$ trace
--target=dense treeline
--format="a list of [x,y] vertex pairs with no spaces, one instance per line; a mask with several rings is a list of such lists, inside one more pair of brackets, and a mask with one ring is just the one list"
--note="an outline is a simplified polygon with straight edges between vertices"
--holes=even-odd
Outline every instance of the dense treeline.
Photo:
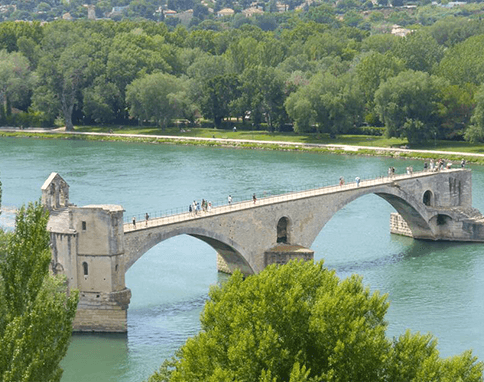
[[314,131],[333,135],[371,128],[365,126],[383,126],[388,135],[406,137],[411,143],[435,139],[466,139],[474,141],[484,140],[484,23],[460,17],[447,18],[425,27],[418,27],[404,38],[387,33],[373,33],[347,25],[336,17],[334,8],[322,5],[302,14],[294,13],[275,31],[265,31],[255,25],[245,24],[238,28],[188,30],[181,26],[171,30],[165,24],[147,21],[95,21],[57,22],[44,24],[0,22],[0,124],[26,126],[64,124],[69,130],[75,125],[98,124],[155,123],[162,127],[181,119],[194,123],[202,117],[219,127],[229,118],[236,118],[247,126],[267,125],[268,130],[291,128],[298,132]]
[[[437,12],[430,7],[432,0],[280,0],[130,0],[2,0],[0,7],[0,21],[52,21],[64,18],[70,19],[107,18],[117,21],[143,19],[158,21],[163,21],[173,26],[185,19],[176,17],[165,16],[167,10],[181,12],[188,10],[193,10],[193,19],[185,20],[186,24],[194,26],[205,20],[215,21],[220,16],[216,13],[225,8],[229,8],[233,10],[236,16],[233,21],[236,25],[259,20],[245,20],[243,10],[254,6],[270,15],[266,21],[270,24],[279,23],[278,12],[299,9],[307,10],[323,3],[334,7],[337,13],[366,11],[382,7],[400,7],[407,4],[418,5],[420,9],[425,9],[416,16],[405,12],[397,16],[399,24],[413,23],[413,19],[417,16],[418,22],[427,25],[436,21],[440,14],[456,14],[464,16],[468,16],[476,10],[475,6],[480,0],[464,7],[460,6],[453,9],[448,8]],[[364,18],[360,15],[353,13],[349,17],[353,24],[359,23]],[[447,0],[441,2],[446,5]]]

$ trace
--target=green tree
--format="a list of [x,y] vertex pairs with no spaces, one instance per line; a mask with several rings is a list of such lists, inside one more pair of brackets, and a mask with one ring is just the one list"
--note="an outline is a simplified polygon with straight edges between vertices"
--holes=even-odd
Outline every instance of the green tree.
[[104,76],[99,76],[94,80],[93,85],[83,90],[83,111],[86,116],[92,119],[97,123],[110,123],[120,111],[123,105],[120,92],[114,83],[108,82]]
[[427,73],[408,70],[401,73],[395,77],[390,78],[381,84],[375,95],[375,109],[379,116],[381,121],[385,124],[387,137],[406,137],[410,143],[416,143],[423,142],[434,137],[439,120],[440,94],[440,90],[443,85],[438,77],[432,77]]
[[466,84],[465,86],[451,85],[444,86],[441,91],[441,100],[439,108],[439,114],[441,121],[438,126],[438,130],[437,134],[438,138],[443,139],[453,140],[462,138],[466,129],[469,124],[475,106],[475,101],[474,96],[477,90],[477,86],[473,84]]
[[392,51],[394,55],[404,61],[407,69],[418,71],[423,71],[431,73],[434,65],[438,65],[444,54],[444,50],[430,34],[425,31],[417,31],[419,32],[414,32],[402,39],[395,45]]
[[[65,122],[66,131],[74,131],[74,126],[72,120],[72,115],[74,107],[79,101],[78,94],[90,82],[89,68],[93,63],[91,55],[91,47],[85,42],[78,42],[62,51],[59,56],[48,54],[44,55],[39,62],[38,73],[40,78],[47,87],[48,91],[54,94],[56,101],[57,107],[62,114]],[[34,96],[35,103],[38,108],[42,110],[43,100],[42,99],[44,95],[36,89]]]
[[475,143],[484,141],[484,84],[479,87],[479,88],[475,96],[475,107],[471,119],[471,125],[467,129],[465,133],[465,139],[470,142]]
[[127,87],[126,96],[126,101],[129,108],[130,116],[137,118],[141,121],[146,120],[156,121],[157,124],[163,128],[168,126],[171,119],[181,115],[183,110],[187,107],[182,101],[186,99],[184,96],[175,96],[186,87],[182,80],[170,74],[158,73],[154,73],[135,80]]
[[344,37],[335,33],[322,33],[314,36],[310,36],[304,45],[303,50],[310,60],[318,60],[327,56],[339,56],[345,59],[347,58],[352,59],[353,55],[347,56],[346,51],[349,41]]
[[29,103],[28,99],[29,93],[34,86],[35,78],[33,77],[29,67],[29,62],[21,53],[15,52],[9,53],[5,50],[0,50],[0,107],[4,108],[6,115],[10,114],[10,110],[5,110],[11,107],[11,105],[16,106]]
[[429,27],[429,30],[440,45],[444,45],[450,47],[467,39],[472,36],[484,33],[484,26],[480,19],[471,20],[467,17],[455,17],[455,14],[454,17],[450,16],[444,19],[436,21],[433,25]]
[[[362,51],[374,51],[383,54],[393,49],[393,48],[399,41],[400,37],[390,34],[375,34],[368,37],[362,41]],[[375,12],[378,14],[380,12]]]
[[18,51],[18,39],[22,37],[30,38],[38,44],[41,40],[43,36],[43,32],[42,27],[39,22],[4,22],[0,23],[0,50],[5,49],[9,52]]
[[312,7],[305,13],[304,17],[305,21],[313,21],[317,23],[326,24],[336,28],[340,26],[340,21],[336,18],[335,9],[331,5],[325,4],[316,7]]
[[223,118],[229,117],[231,114],[233,106],[233,102],[239,97],[239,81],[238,76],[231,74],[213,76],[203,83],[202,92],[202,96],[199,102],[201,107],[201,111],[204,117],[213,119],[214,123],[217,128],[220,128],[222,123]]
[[311,80],[309,84],[300,88],[289,96],[285,103],[286,110],[290,118],[294,119],[295,125],[295,130],[300,132],[309,131],[316,126],[319,132],[327,132],[332,136],[349,131],[353,127],[360,124],[363,114],[363,110],[364,100],[356,82],[350,74],[343,75],[338,77],[328,72],[316,74]]
[[201,331],[183,345],[172,362],[167,363],[149,381],[209,381],[320,382],[390,381],[401,382],[459,381],[466,382],[482,381],[483,366],[470,351],[449,359],[440,359],[435,340],[429,336],[413,335],[408,332],[393,341],[386,337],[387,324],[385,316],[389,306],[386,295],[373,292],[362,284],[362,278],[355,274],[341,281],[334,272],[324,268],[322,263],[296,261],[282,266],[271,265],[258,275],[244,279],[241,273],[236,273],[221,287],[212,288],[201,316]]
[[436,71],[437,74],[449,80],[452,84],[461,85],[468,83],[479,85],[484,82],[484,49],[482,49],[484,42],[484,34],[480,34],[469,38],[463,42],[455,45],[447,50]]
[[366,101],[371,109],[372,107],[374,95],[381,83],[403,71],[405,68],[404,62],[395,57],[389,53],[384,54],[376,52],[372,52],[364,56],[363,56],[356,66],[357,80],[365,96]]
[[39,78],[41,85],[34,90],[33,97],[33,109],[43,112],[46,117],[53,117],[62,116],[67,130],[73,130],[72,114],[75,106],[79,103],[82,90],[89,85],[96,74],[95,70],[104,66],[98,62],[103,60],[99,55],[98,45],[94,43],[94,39],[87,34],[83,24],[76,24],[59,22],[48,26],[42,44],[42,48],[36,73]]
[[231,44],[227,51],[224,54],[224,55],[230,63],[233,69],[233,71],[240,74],[247,68],[257,65],[258,61],[258,56],[255,49],[258,45],[258,41],[252,37],[244,37]]
[[279,126],[283,123],[285,114],[284,105],[285,98],[283,77],[278,71],[271,67],[258,66],[254,68],[249,68],[244,71],[240,78],[240,97],[236,102],[239,109],[239,115],[244,116],[249,112],[254,123],[258,125],[263,119],[272,131],[275,124]]
[[71,290],[68,294],[66,286],[66,278],[49,275],[49,264],[51,259],[49,234],[46,229],[48,214],[39,202],[21,208],[16,217],[16,227],[14,233],[9,236],[6,247],[0,248],[3,259],[0,263],[0,380],[4,382],[13,382],[60,381],[62,370],[59,365],[67,350],[72,330],[72,324],[76,311],[78,299],[78,292]]

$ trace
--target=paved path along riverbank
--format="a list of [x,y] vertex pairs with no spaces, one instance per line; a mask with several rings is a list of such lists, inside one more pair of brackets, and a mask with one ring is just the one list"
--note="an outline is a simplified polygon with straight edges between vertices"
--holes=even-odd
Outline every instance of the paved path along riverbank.
[[384,155],[387,153],[401,153],[418,154],[420,153],[442,155],[453,155],[465,157],[479,157],[484,158],[484,154],[448,151],[436,150],[423,150],[403,148],[349,145],[337,144],[325,144],[296,142],[278,141],[266,141],[241,139],[213,138],[182,136],[155,135],[145,134],[125,134],[109,133],[87,132],[81,132],[75,131],[71,132],[67,132],[63,129],[53,129],[31,128],[22,130],[15,128],[0,128],[0,131],[15,132],[25,132],[55,134],[64,134],[94,136],[127,137],[137,139],[143,139],[150,138],[155,139],[172,140],[176,142],[215,142],[232,145],[249,143],[260,145],[275,145],[292,147],[322,148],[343,150],[350,152],[357,152],[361,150],[371,150]]

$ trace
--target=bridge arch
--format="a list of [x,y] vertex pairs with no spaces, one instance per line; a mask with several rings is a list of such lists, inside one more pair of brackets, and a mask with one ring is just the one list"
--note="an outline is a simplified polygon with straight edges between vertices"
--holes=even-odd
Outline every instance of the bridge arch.
[[340,210],[355,200],[370,194],[374,194],[388,202],[402,217],[406,222],[415,238],[434,239],[436,231],[430,221],[432,214],[422,202],[419,198],[401,189],[401,187],[390,184],[377,187],[360,187],[349,189],[328,202],[333,204],[330,213],[325,213],[326,218],[321,221],[321,224],[317,232],[313,232],[313,237],[308,241],[302,243],[302,245],[311,246],[316,237],[323,229],[325,224]]
[[[226,262],[236,264],[244,274],[253,274],[254,271],[244,256],[244,252],[243,247],[236,242],[226,237],[222,234],[199,227],[185,227],[181,228],[176,228],[167,232],[149,234],[135,239],[133,244],[130,236],[125,234],[125,240],[127,247],[132,249],[128,253],[127,260],[125,264],[125,272],[140,258],[153,247],[170,238],[182,235],[187,235],[203,241],[214,249]],[[135,252],[132,248],[136,248]]]

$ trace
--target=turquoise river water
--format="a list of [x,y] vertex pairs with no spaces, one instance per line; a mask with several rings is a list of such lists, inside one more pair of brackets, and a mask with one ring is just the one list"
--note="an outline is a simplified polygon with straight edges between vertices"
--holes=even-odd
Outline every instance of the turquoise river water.
[[[126,217],[188,206],[190,202],[204,198],[215,202],[224,201],[229,193],[237,200],[249,199],[253,192],[260,196],[337,183],[340,175],[351,181],[357,176],[363,179],[386,174],[388,166],[394,166],[399,174],[408,166],[421,169],[423,162],[385,158],[344,156],[304,153],[228,149],[144,144],[0,138],[0,178],[3,184],[2,214],[0,218],[0,227],[12,229],[14,221],[13,211],[24,203],[40,198],[40,188],[51,172],[58,172],[70,184],[70,201],[80,206],[90,204],[118,204],[124,207]],[[429,332],[438,337],[441,355],[447,357],[471,348],[480,360],[484,360],[484,244],[424,242],[389,234],[389,216],[393,209],[389,204],[375,195],[368,195],[353,202],[338,212],[323,229],[312,246],[316,260],[324,259],[326,266],[336,270],[340,278],[355,273],[363,276],[364,283],[389,295],[391,304],[387,317],[389,323],[388,336],[397,336],[409,328],[413,331]],[[62,363],[64,370],[62,382],[109,381],[130,382],[143,381],[168,357],[199,329],[199,317],[210,286],[225,278],[216,271],[216,252],[206,244],[188,236],[179,236],[161,243],[146,254],[126,273],[126,283],[133,293],[128,314],[128,334],[122,335],[74,334],[67,356]],[[484,213],[484,168],[475,166],[473,170],[473,205]]]

